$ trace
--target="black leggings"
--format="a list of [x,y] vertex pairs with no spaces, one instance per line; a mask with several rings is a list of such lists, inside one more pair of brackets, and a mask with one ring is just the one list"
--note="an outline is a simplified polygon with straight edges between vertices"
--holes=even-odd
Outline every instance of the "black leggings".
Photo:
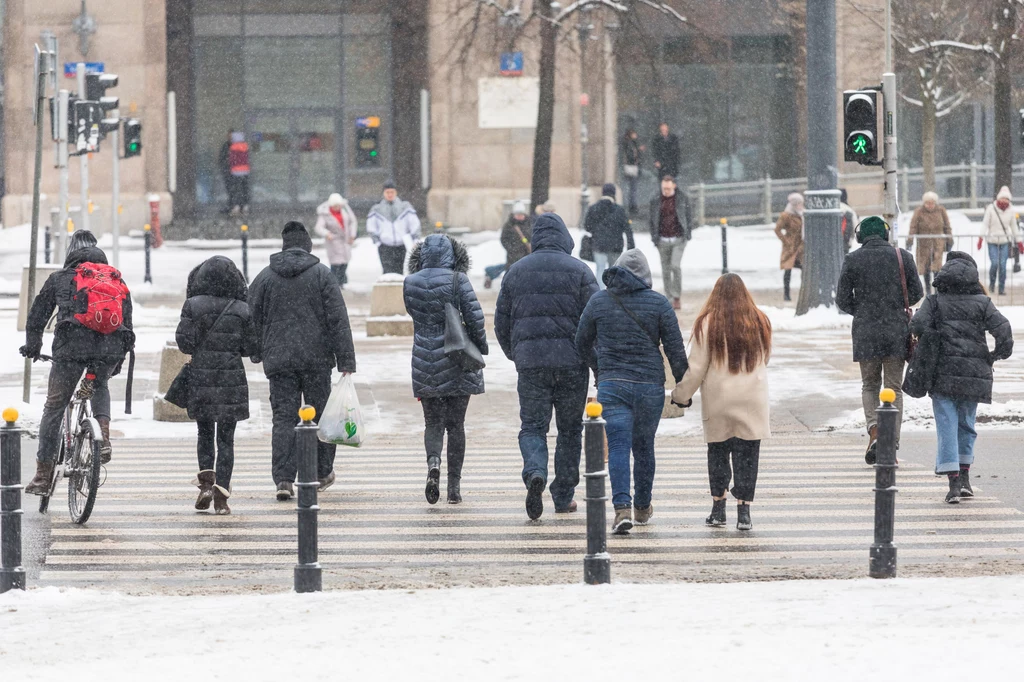
[[[733,496],[740,500],[751,502],[754,498],[758,469],[760,440],[750,441],[737,438],[733,438],[726,441],[708,444],[708,466],[711,495],[719,498],[724,496],[731,478],[735,478],[735,485],[732,490]],[[733,464],[730,470],[730,454]]]
[[236,422],[222,422],[200,421],[196,423],[198,428],[197,449],[199,470],[216,470],[216,484],[229,490],[233,467],[234,451],[233,451]]
[[448,435],[448,446],[447,451],[450,474],[460,475],[466,448],[465,422],[470,396],[446,396],[435,398],[425,398],[421,400],[424,416],[425,426],[424,443],[428,461],[435,457],[440,459],[446,431]]

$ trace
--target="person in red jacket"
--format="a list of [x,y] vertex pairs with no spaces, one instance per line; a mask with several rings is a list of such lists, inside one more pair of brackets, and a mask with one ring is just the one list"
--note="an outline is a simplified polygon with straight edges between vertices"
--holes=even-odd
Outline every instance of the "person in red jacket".
[[228,187],[230,211],[234,216],[240,213],[248,213],[249,195],[249,178],[250,172],[249,149],[243,132],[235,131],[231,133],[231,143],[228,149],[228,167],[230,175],[230,183]]

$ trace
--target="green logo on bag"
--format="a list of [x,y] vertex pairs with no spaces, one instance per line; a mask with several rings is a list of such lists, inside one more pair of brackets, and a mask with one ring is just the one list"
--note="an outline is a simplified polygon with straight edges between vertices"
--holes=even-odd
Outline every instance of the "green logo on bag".
[[357,426],[355,422],[351,420],[347,420],[345,424],[345,431],[348,438],[350,439],[354,437],[357,431]]

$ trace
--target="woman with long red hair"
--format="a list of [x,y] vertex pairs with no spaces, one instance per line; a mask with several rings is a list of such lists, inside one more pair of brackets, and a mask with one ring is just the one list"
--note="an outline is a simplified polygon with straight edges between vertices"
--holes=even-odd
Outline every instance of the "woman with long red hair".
[[757,476],[760,441],[770,436],[767,367],[771,351],[772,329],[767,316],[759,310],[741,278],[733,273],[720,277],[694,324],[687,371],[673,392],[672,401],[681,404],[689,403],[697,390],[701,390],[704,437],[708,447],[708,466],[713,508],[706,525],[720,527],[726,524],[726,500],[730,479],[736,479],[731,493],[738,499],[737,528],[742,531],[751,529],[750,504],[754,498]]

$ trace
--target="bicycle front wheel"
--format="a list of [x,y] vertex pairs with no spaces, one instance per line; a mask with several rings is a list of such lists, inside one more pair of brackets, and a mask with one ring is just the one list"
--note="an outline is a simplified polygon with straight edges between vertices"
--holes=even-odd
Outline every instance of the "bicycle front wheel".
[[88,422],[84,422],[80,427],[74,441],[72,456],[67,464],[69,513],[74,524],[84,524],[89,518],[92,512],[100,482],[101,462],[98,443]]

